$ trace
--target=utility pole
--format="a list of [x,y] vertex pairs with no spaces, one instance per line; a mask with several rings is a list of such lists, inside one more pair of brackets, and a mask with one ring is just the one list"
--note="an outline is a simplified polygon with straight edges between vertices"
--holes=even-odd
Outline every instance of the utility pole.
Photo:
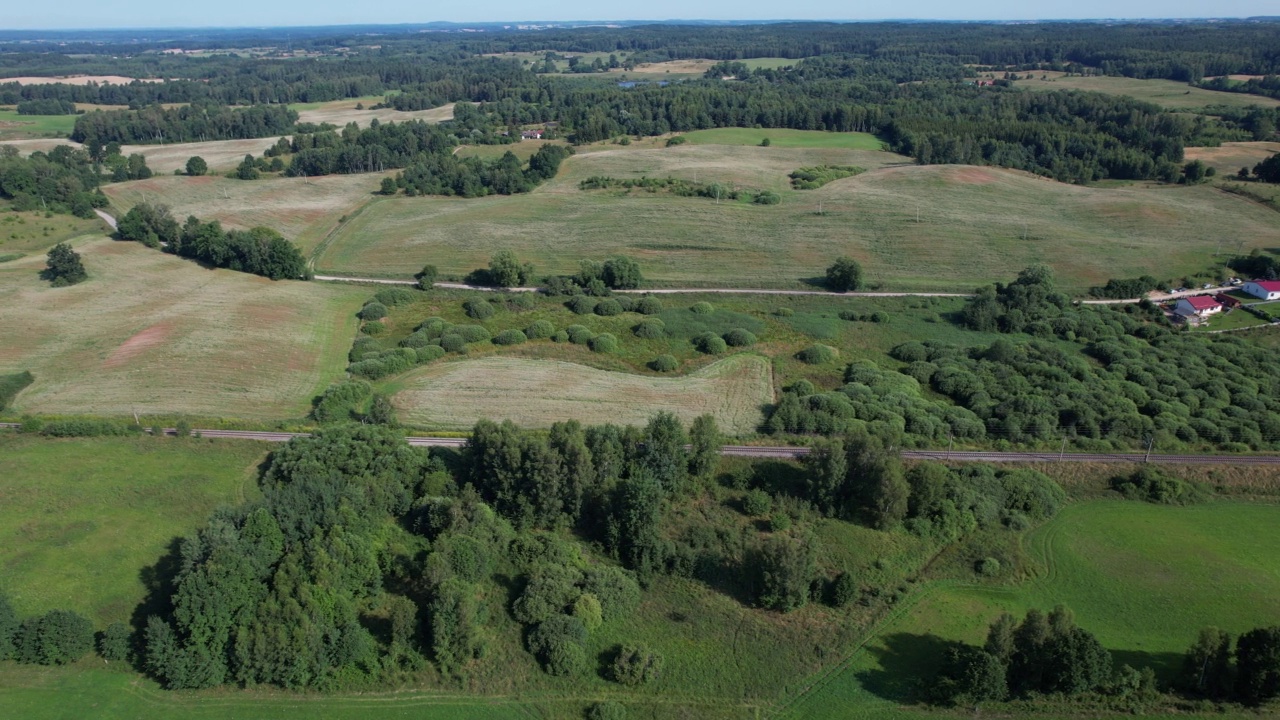
[[954,442],[954,433],[952,430],[949,434],[949,443],[946,458],[948,461],[951,459],[951,455]]
[[1067,441],[1067,435],[1064,430],[1063,437],[1059,457],[1059,462],[1063,462],[1065,453],[1065,448]]
[[1147,448],[1146,453],[1144,459],[1144,463],[1149,463],[1150,458],[1154,441],[1154,435],[1147,435]]

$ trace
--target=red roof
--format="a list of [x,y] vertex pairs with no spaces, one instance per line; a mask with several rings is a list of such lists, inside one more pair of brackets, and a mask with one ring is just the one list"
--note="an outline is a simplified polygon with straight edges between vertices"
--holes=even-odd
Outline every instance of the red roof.
[[1280,292],[1280,280],[1258,280],[1253,283],[1268,293],[1275,292]]
[[1196,310],[1205,310],[1220,306],[1220,303],[1208,296],[1193,296],[1183,298]]

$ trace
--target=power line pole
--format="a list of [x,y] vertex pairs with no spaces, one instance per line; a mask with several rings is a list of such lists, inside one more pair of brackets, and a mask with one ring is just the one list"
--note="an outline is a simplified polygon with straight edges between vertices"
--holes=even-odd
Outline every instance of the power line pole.
[[1154,441],[1154,435],[1147,435],[1147,448],[1146,453],[1144,459],[1144,463],[1149,463],[1150,458]]
[[946,458],[948,461],[951,459],[951,455],[954,442],[954,433],[952,430],[949,434],[949,443]]
[[1064,459],[1065,451],[1065,447],[1067,443],[1067,435],[1064,430],[1063,437],[1059,457],[1059,462],[1062,462]]

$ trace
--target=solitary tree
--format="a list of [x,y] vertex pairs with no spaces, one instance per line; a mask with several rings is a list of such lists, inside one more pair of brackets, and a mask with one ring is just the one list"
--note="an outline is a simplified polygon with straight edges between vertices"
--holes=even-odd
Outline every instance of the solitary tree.
[[850,258],[842,256],[835,261],[826,271],[826,284],[829,289],[835,292],[848,292],[860,289],[862,285],[862,268],[858,262]]
[[380,192],[384,195],[394,195],[398,192],[398,187],[394,179],[389,177],[382,178]]
[[41,274],[42,278],[51,282],[54,287],[62,287],[76,284],[87,279],[87,274],[84,268],[79,255],[67,243],[59,243],[50,250],[47,256],[47,267]]
[[428,290],[432,288],[437,277],[438,273],[436,266],[432,265],[425,265],[421,271],[414,276],[417,281],[419,289]]
[[252,155],[246,155],[244,159],[238,167],[236,171],[235,177],[242,180],[254,180],[258,179],[260,175],[255,161]]
[[516,287],[525,282],[532,273],[532,266],[521,264],[513,251],[505,249],[497,252],[491,259],[488,270],[490,282],[494,285],[501,287]]
[[1201,182],[1205,179],[1207,169],[1204,163],[1199,160],[1193,160],[1185,165],[1183,169],[1183,175],[1187,184],[1196,184]]
[[208,166],[205,160],[198,156],[193,156],[186,162],[186,174],[190,176],[202,176],[206,174],[208,170]]

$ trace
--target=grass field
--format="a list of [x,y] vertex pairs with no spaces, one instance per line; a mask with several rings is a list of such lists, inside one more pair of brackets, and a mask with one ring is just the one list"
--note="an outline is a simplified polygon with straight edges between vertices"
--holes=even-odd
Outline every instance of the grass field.
[[79,611],[101,628],[110,622],[127,621],[147,591],[141,573],[166,552],[171,541],[195,530],[215,507],[241,502],[256,493],[256,470],[266,450],[263,443],[201,440],[185,442],[148,437],[59,440],[8,433],[0,434],[0,524],[0,578],[21,616],[62,608]]
[[1224,176],[1234,176],[1242,166],[1252,169],[1255,165],[1280,151],[1280,142],[1229,142],[1217,147],[1188,147],[1185,151],[1185,157],[1188,161],[1199,160],[1216,169],[1218,173]]
[[917,679],[927,678],[940,660],[932,637],[980,644],[989,622],[1003,611],[1021,613],[1032,606],[1047,609],[1061,602],[1072,609],[1079,625],[1095,633],[1120,664],[1150,665],[1167,681],[1199,629],[1213,624],[1234,633],[1278,622],[1274,600],[1280,589],[1280,538],[1267,530],[1280,520],[1279,506],[1222,502],[1182,508],[1111,500],[1073,504],[1027,538],[1027,546],[1042,568],[1036,578],[1016,586],[973,586],[942,582],[925,591],[854,658],[847,668],[791,709],[790,717],[816,718],[893,716],[895,707],[917,693]]
[[[371,109],[373,105],[380,103],[385,99],[380,96],[374,96],[321,103],[300,104],[290,105],[299,112],[299,122],[329,123],[342,127],[349,123],[354,122],[365,128],[373,118],[383,122],[403,122],[411,120],[423,120],[429,122],[438,122],[453,119],[453,103],[439,107],[416,111],[398,111],[391,108]],[[356,104],[362,104],[365,109],[356,109]]]
[[869,133],[843,133],[805,130],[746,128],[718,128],[706,130],[699,130],[682,134],[691,143],[705,145],[741,145],[758,146],[767,137],[771,147],[784,148],[839,148],[855,150],[881,150],[884,142]]
[[[1216,266],[1214,252],[1236,251],[1221,244],[1245,241],[1244,249],[1275,246],[1280,236],[1271,210],[1209,186],[1094,188],[1065,185],[1023,173],[993,168],[901,165],[906,159],[887,153],[851,150],[688,145],[658,149],[597,146],[568,160],[559,177],[530,194],[473,199],[401,198],[379,200],[334,235],[332,246],[316,260],[319,271],[406,278],[428,262],[457,277],[485,265],[496,250],[508,248],[535,264],[539,273],[573,273],[582,258],[605,258],[621,253],[637,258],[654,286],[805,287],[803,279],[819,277],[835,256],[846,254],[861,260],[871,285],[902,291],[967,291],[1040,261],[1053,265],[1064,288],[1079,293],[1110,278],[1148,274],[1172,279]],[[766,206],[639,192],[579,191],[578,182],[590,175],[672,177],[776,190],[783,198],[780,205]],[[812,191],[790,191],[786,174],[797,168],[823,164],[859,165],[871,171]]]
[[55,214],[50,217],[38,212],[13,212],[7,203],[0,201],[0,258],[5,258],[4,262],[15,260],[19,257],[44,252],[55,244],[84,234],[107,229],[99,219],[87,220],[64,214]]
[[762,422],[762,406],[774,401],[770,363],[759,355],[738,354],[680,378],[661,378],[606,371],[560,361],[499,357],[443,363],[409,374],[398,383],[401,390],[392,399],[403,420],[417,426],[456,430],[469,429],[478,419],[511,420],[524,427],[546,427],[555,422],[576,419],[585,425],[609,423],[642,425],[661,409],[673,412],[687,424],[699,415],[712,414],[727,434],[749,434]]
[[245,229],[260,225],[273,228],[292,241],[306,254],[316,248],[330,231],[337,227],[342,216],[351,214],[373,198],[383,174],[361,174],[303,178],[269,177],[253,181],[244,181],[214,176],[191,177],[181,176],[160,176],[145,180],[105,185],[104,190],[121,216],[130,208],[143,201],[168,205],[180,222],[191,214],[206,220],[218,219],[225,227]]
[[1215,105],[1234,107],[1246,107],[1250,105],[1269,107],[1280,107],[1280,100],[1253,95],[1209,90],[1193,87],[1185,83],[1170,80],[1152,79],[1148,80],[1109,76],[1067,77],[1065,73],[1049,71],[1034,71],[1035,79],[1015,81],[1015,86],[1023,89],[1043,91],[1058,90],[1084,90],[1116,95],[1125,95],[1173,110],[1193,110]]
[[0,109],[0,140],[15,140],[51,137],[65,137],[70,134],[75,122],[76,115],[41,116],[33,115],[20,115],[14,108]]
[[280,282],[228,270],[215,270],[135,244],[87,237],[74,243],[91,278],[71,288],[53,288],[37,277],[44,257],[29,257],[0,265],[0,338],[0,372],[31,371],[37,379],[13,403],[16,412],[124,415],[182,413],[250,419],[299,418],[307,412],[311,398],[342,372],[362,289],[314,283]]

